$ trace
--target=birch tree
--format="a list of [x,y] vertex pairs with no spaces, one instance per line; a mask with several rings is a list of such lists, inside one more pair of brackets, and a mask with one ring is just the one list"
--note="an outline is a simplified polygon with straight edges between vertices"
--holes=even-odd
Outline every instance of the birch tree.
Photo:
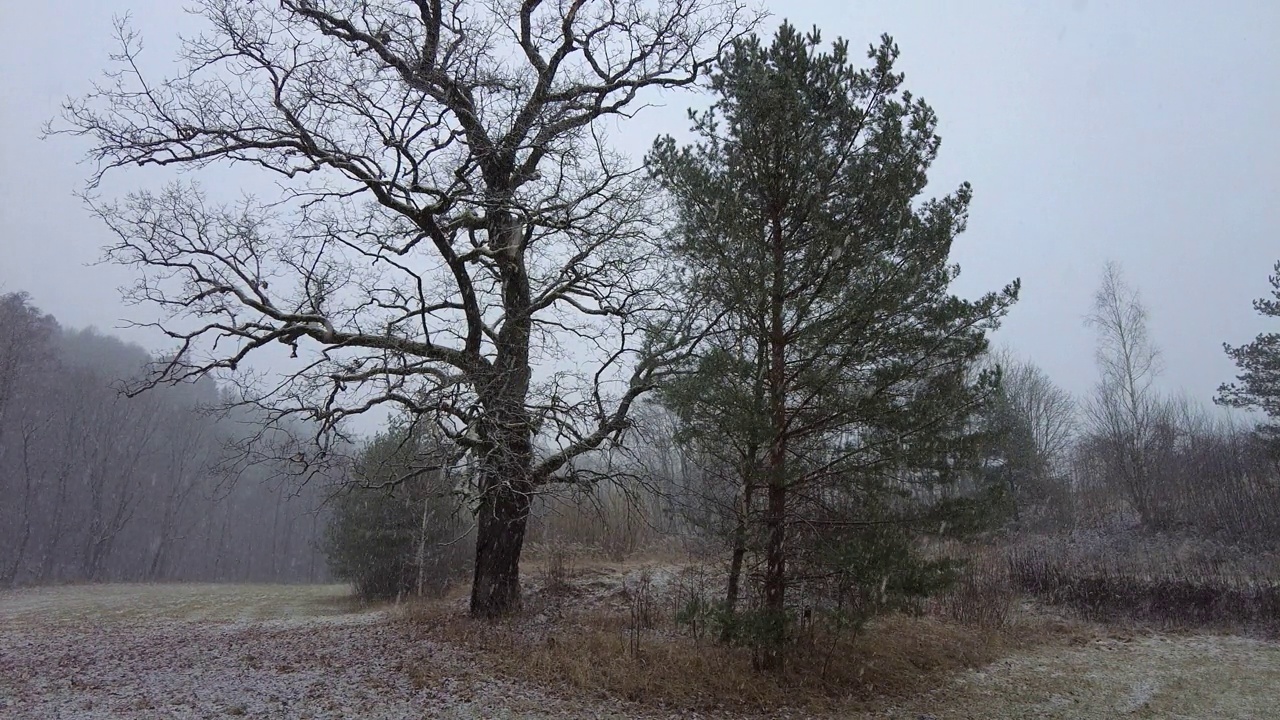
[[1139,292],[1127,282],[1120,267],[1110,261],[1105,267],[1101,283],[1095,295],[1093,309],[1086,322],[1097,331],[1098,344],[1096,357],[1100,376],[1092,400],[1086,407],[1092,431],[1102,442],[1107,473],[1111,481],[1117,484],[1144,527],[1158,527],[1162,521],[1152,460],[1162,408],[1155,382],[1163,368],[1160,353],[1150,337],[1147,325],[1148,313]]

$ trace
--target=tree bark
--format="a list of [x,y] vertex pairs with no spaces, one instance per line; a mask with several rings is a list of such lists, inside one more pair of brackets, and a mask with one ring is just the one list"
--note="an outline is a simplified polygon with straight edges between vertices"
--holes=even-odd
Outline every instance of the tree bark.
[[[758,460],[757,447],[753,445],[749,448],[741,470],[742,485],[733,537],[733,544],[725,602],[725,611],[730,614],[735,613],[740,592],[740,578],[747,547],[747,542],[751,511],[753,506],[756,471]],[[731,624],[725,624],[722,635],[722,640],[728,641],[732,632]]]
[[770,301],[770,344],[769,386],[770,414],[773,436],[768,455],[768,481],[765,520],[767,534],[764,597],[766,629],[760,660],[761,669],[780,672],[784,664],[785,620],[785,530],[787,490],[786,485],[786,429],[787,420],[786,397],[786,340],[783,314],[785,297],[784,274],[785,259],[782,226],[776,214],[772,223],[773,274]]
[[422,504],[422,511],[419,529],[419,540],[416,554],[417,566],[416,593],[419,597],[424,597],[425,577],[426,550],[429,516],[429,499],[424,497]]
[[533,487],[529,477],[532,454],[532,446],[526,433],[522,438],[509,438],[481,458],[482,494],[477,516],[477,539],[470,612],[473,617],[490,619],[518,612],[521,606],[519,563],[528,522]]
[[[742,496],[735,527],[732,553],[726,592],[725,607],[727,613],[735,613],[738,599],[741,572],[746,550],[748,518],[752,501],[752,484],[749,480],[744,483]],[[729,634],[730,628],[726,625],[725,636]]]
[[470,612],[473,617],[494,618],[517,612],[521,606],[519,563],[528,520],[529,495],[504,482],[482,500],[478,519],[477,544]]
[[[480,454],[481,494],[478,516],[475,562],[470,611],[474,618],[493,618],[514,613],[520,609],[519,561],[526,532],[533,487],[533,427],[527,405],[531,376],[529,353],[532,327],[530,283],[520,248],[525,230],[513,213],[494,212],[490,231],[501,278],[505,320],[495,340],[496,354],[491,373],[484,381],[479,395],[486,414],[480,428],[481,442],[487,446]],[[506,187],[491,188],[499,206],[513,204]]]

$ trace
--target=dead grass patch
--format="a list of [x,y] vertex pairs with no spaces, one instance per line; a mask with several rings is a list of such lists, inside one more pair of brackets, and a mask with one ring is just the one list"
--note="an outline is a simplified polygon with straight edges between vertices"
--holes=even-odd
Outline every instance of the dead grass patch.
[[1271,575],[1256,574],[1243,576],[1208,565],[1191,567],[1173,562],[1143,567],[1124,557],[1120,560],[1065,553],[1050,553],[1041,548],[1018,548],[1009,551],[1008,562],[1013,582],[1021,591],[1051,604],[1070,608],[1082,616],[1100,622],[1130,622],[1170,631],[1188,631],[1208,629],[1250,632],[1272,637],[1280,632],[1280,583]]
[[[816,635],[799,642],[790,654],[786,673],[775,677],[753,671],[750,650],[680,634],[663,621],[638,632],[633,618],[626,612],[594,610],[546,621],[524,616],[494,623],[472,620],[442,602],[414,606],[405,618],[430,639],[446,642],[474,656],[485,671],[515,680],[528,681],[578,697],[618,698],[655,707],[706,710],[768,711],[785,707],[802,708],[816,712],[908,696],[934,686],[960,671],[988,664],[1017,642],[1013,635],[950,623],[937,618],[891,615],[872,622],[859,635]],[[430,674],[429,668],[412,668],[409,673],[425,682]]]
[[0,626],[10,623],[27,624],[54,621],[71,623],[89,620],[99,624],[161,619],[185,621],[192,620],[216,622],[235,621],[263,621],[342,616],[370,608],[361,605],[351,597],[350,588],[344,585],[300,585],[180,583],[110,583],[50,586],[0,592]]

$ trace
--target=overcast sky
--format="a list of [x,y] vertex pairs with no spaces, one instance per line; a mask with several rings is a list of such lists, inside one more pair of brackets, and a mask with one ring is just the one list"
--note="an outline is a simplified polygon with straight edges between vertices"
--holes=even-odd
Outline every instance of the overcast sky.
[[[1254,315],[1249,302],[1269,290],[1267,277],[1280,247],[1280,2],[1231,0],[1220,2],[1103,2],[1082,0],[933,2],[805,0],[767,3],[774,15],[763,30],[769,34],[784,17],[805,28],[817,24],[828,39],[841,35],[862,49],[886,31],[900,44],[907,88],[929,101],[939,115],[943,145],[931,186],[941,193],[968,179],[975,188],[970,225],[954,252],[964,271],[959,290],[971,296],[1020,276],[1024,294],[997,340],[1042,365],[1058,382],[1074,392],[1086,392],[1095,379],[1092,336],[1082,323],[1105,261],[1119,261],[1150,307],[1152,335],[1165,352],[1165,386],[1207,401],[1218,384],[1234,375],[1220,343],[1243,343],[1262,330],[1280,330]],[[198,28],[173,1],[90,0],[0,1],[0,19],[9,30],[0,48],[0,291],[25,290],[66,325],[114,329],[127,318],[146,322],[150,309],[124,307],[115,290],[130,278],[121,268],[92,266],[107,235],[71,195],[87,173],[77,162],[85,146],[74,138],[39,139],[41,125],[56,114],[60,99],[84,92],[111,53],[111,16],[130,10],[155,63],[173,56],[175,30]],[[614,135],[621,146],[639,156],[658,130],[681,130],[688,96],[675,96]],[[103,188],[110,194],[128,189],[118,181]]]

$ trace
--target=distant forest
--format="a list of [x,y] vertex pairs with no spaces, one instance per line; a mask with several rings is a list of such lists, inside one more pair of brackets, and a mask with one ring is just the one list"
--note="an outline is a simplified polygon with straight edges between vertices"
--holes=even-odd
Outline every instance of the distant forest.
[[215,417],[201,410],[225,391],[211,381],[157,389],[132,398],[121,393],[121,382],[140,373],[152,358],[141,348],[97,331],[65,328],[22,293],[0,294],[0,586],[85,581],[316,581],[326,578],[325,563],[315,540],[323,530],[321,485],[289,482],[268,463],[250,462],[230,450],[253,423],[251,417]]

